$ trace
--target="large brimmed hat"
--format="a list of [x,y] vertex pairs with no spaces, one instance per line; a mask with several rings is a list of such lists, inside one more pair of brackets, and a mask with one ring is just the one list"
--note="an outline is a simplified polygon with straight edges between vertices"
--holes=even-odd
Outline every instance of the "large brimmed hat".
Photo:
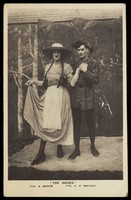
[[51,58],[52,58],[52,54],[54,50],[59,50],[62,54],[62,58],[65,59],[72,57],[71,56],[71,50],[63,47],[63,45],[59,43],[53,43],[51,47],[48,47],[43,49],[43,53],[46,57]]

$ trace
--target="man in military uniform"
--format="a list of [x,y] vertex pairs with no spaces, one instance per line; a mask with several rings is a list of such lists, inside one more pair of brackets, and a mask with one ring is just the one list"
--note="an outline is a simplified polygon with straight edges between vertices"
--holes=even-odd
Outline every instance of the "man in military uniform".
[[80,156],[80,130],[82,119],[82,115],[84,115],[86,123],[87,123],[89,130],[89,135],[91,144],[90,149],[91,147],[91,152],[93,156],[98,157],[99,153],[95,146],[95,133],[94,114],[94,110],[95,96],[94,92],[93,85],[99,83],[99,65],[97,61],[92,58],[91,58],[90,54],[92,50],[92,48],[86,43],[82,41],[77,41],[73,46],[74,49],[76,49],[79,56],[79,61],[77,61],[74,65],[74,72],[77,71],[78,76],[74,85],[75,85],[72,91],[71,97],[72,107],[73,116],[74,122],[74,134],[75,148],[73,152],[69,157],[69,159],[74,159],[78,156]]

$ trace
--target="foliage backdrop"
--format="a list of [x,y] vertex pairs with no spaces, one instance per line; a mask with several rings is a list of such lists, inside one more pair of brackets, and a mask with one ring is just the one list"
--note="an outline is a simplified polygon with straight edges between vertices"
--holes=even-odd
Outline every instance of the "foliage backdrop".
[[[89,20],[78,18],[76,18],[70,21],[60,22],[50,22],[45,20],[39,19],[37,24],[38,28],[38,69],[39,79],[42,79],[44,71],[44,67],[47,61],[43,56],[42,51],[43,47],[51,46],[53,42],[58,42],[62,43],[66,47],[71,48],[72,43],[77,40],[81,39],[91,43],[94,47],[94,51],[92,55],[99,62],[100,66],[100,83],[96,89],[99,88],[106,97],[111,107],[111,109],[114,115],[114,119],[113,126],[107,131],[104,125],[104,121],[102,121],[102,127],[101,131],[98,131],[97,135],[122,135],[122,119],[123,115],[122,110],[122,73],[123,68],[122,63],[122,19],[102,20]],[[21,57],[24,68],[23,67],[23,72],[30,77],[32,77],[33,69],[32,63],[33,59],[30,53],[30,48],[34,46],[35,28],[36,24],[18,24],[14,25],[8,25],[8,69],[18,71],[18,45],[19,29],[21,32]],[[8,76],[8,92],[9,96],[8,101],[8,105],[9,107],[8,112],[9,122],[8,120],[9,130],[9,138],[13,138],[17,137],[18,130],[17,123],[17,98],[18,88],[16,84],[12,73],[9,73]],[[23,136],[28,138],[31,131],[29,125],[23,120]],[[27,89],[25,85],[24,85],[27,80],[24,76],[23,79],[23,107]],[[73,49],[73,55],[71,60],[66,61],[72,63],[73,59],[77,59],[76,53]],[[31,40],[31,47],[29,41],[29,35]],[[112,59],[113,59],[114,64],[110,64]],[[29,31],[29,27],[31,27],[31,32]],[[85,130],[87,129],[86,125],[84,129]]]

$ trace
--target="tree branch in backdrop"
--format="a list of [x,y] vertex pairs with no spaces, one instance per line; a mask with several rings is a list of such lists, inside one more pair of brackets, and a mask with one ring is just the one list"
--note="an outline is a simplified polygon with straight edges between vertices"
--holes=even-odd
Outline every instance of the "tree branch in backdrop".
[[23,73],[12,70],[10,70],[8,71],[16,75],[16,73],[18,77],[19,76],[21,75],[25,77],[29,80],[32,79],[30,77]]
[[29,67],[33,65],[33,63],[30,63],[30,64],[23,66],[22,69],[27,68],[25,67]]
[[35,57],[32,50],[31,36],[31,25],[29,23],[29,52],[32,58],[35,59]]

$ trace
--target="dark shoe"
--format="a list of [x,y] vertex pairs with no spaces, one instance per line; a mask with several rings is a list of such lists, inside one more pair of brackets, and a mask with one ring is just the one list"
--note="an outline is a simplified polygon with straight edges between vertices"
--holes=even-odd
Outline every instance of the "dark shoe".
[[73,160],[74,159],[78,156],[80,156],[80,151],[78,150],[74,150],[74,151],[69,157],[69,159]]
[[64,157],[64,153],[61,145],[58,145],[57,150],[57,157],[59,158],[63,158]]
[[46,156],[44,152],[43,154],[38,154],[34,160],[32,161],[31,165],[36,165],[45,161],[46,160]]
[[99,155],[99,153],[95,147],[91,147],[91,152],[94,157],[98,157]]

